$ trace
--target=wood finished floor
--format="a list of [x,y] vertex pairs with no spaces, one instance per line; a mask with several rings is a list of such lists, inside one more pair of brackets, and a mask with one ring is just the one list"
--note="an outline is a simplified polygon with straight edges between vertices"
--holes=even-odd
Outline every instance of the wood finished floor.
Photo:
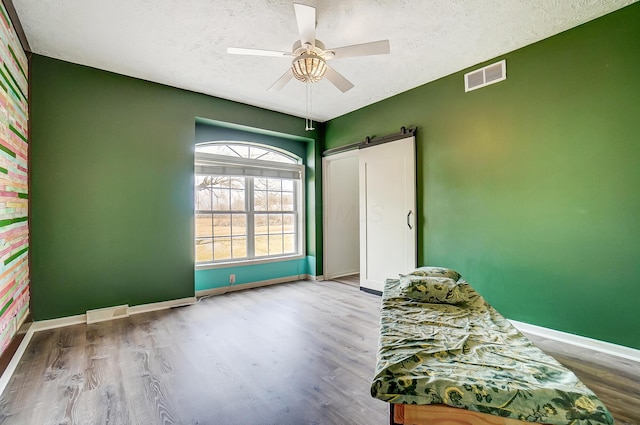
[[576,374],[591,390],[595,392],[608,408],[614,417],[617,425],[640,425],[640,363],[634,361],[563,343],[537,336],[526,334],[529,339],[541,349],[555,358],[561,363]]
[[[134,424],[138,425],[171,424],[253,425],[268,424],[356,424],[371,425],[388,423],[388,405],[369,396],[377,343],[380,297],[360,291],[355,287],[334,282],[295,282],[207,298],[193,306],[137,315],[114,321],[90,325],[79,325],[39,332],[35,334],[0,400],[0,424]],[[640,368],[638,364],[532,336],[533,341],[575,371],[610,407],[619,424],[640,424]]]

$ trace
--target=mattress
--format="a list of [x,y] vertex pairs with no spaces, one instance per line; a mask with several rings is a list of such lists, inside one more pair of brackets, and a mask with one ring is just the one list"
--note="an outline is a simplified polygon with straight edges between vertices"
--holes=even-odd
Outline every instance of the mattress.
[[570,371],[534,345],[493,308],[461,277],[455,283],[461,299],[466,301],[457,303],[427,302],[407,297],[399,279],[387,279],[383,293],[380,326],[380,336],[375,374],[371,388],[371,396],[392,403],[427,405],[440,404],[524,421],[563,425],[613,424],[613,418],[602,402]]

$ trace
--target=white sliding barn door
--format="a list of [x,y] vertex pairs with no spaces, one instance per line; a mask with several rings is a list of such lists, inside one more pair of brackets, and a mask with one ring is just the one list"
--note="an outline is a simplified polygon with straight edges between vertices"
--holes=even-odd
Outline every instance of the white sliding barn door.
[[361,287],[382,292],[386,278],[397,278],[399,273],[407,273],[416,268],[415,156],[415,144],[413,136],[407,138],[370,147],[359,150],[360,196],[360,271]]

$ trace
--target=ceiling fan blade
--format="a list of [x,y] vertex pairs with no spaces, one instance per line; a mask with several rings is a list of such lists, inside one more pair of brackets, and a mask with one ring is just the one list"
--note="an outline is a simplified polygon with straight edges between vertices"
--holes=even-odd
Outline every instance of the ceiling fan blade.
[[292,52],[286,52],[269,50],[255,49],[242,48],[232,47],[227,47],[227,54],[244,55],[260,56],[279,57],[288,57],[292,56]]
[[325,50],[334,53],[333,58],[341,58],[372,55],[389,54],[390,52],[390,47],[389,40],[379,40],[381,41],[370,42],[361,44],[351,45],[337,48],[327,49]]
[[339,73],[332,68],[327,65],[327,70],[325,76],[328,80],[344,93],[354,87],[352,83]]
[[315,47],[316,28],[316,8],[298,3],[294,3],[294,8],[301,42],[303,46],[307,43],[311,44],[311,46]]
[[271,87],[269,87],[268,91],[278,91],[282,89],[293,77],[292,69],[288,69]]

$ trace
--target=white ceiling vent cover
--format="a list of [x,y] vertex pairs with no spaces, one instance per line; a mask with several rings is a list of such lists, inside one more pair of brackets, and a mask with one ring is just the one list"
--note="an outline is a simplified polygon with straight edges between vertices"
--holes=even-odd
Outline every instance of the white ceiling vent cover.
[[465,74],[465,92],[471,91],[506,79],[506,59],[474,71]]
[[88,310],[86,313],[86,320],[87,324],[105,321],[120,318],[129,317],[129,305],[121,305],[117,306],[92,310]]

